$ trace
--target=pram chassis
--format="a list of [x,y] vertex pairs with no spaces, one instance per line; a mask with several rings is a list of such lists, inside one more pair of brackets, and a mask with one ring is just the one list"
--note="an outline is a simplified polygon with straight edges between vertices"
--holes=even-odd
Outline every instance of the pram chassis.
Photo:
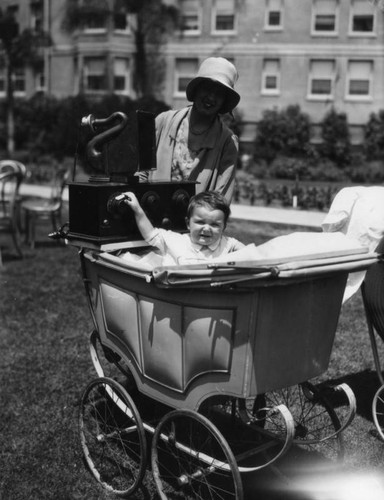
[[[307,443],[295,434],[296,422],[286,405],[254,407],[259,396],[300,384],[305,388],[306,381],[324,373],[328,366],[347,278],[350,271],[366,268],[376,259],[373,255],[354,258],[349,262],[325,262],[294,271],[282,272],[267,266],[254,272],[252,277],[230,276],[209,285],[182,284],[174,287],[169,281],[158,283],[149,272],[139,272],[112,255],[81,249],[80,254],[84,282],[95,328],[91,336],[91,357],[99,378],[99,385],[133,424],[142,442],[144,431],[153,435],[152,452],[152,468],[160,498],[168,498],[158,459],[170,447],[177,452],[177,460],[181,463],[180,452],[190,454],[200,465],[189,466],[175,474],[177,485],[181,488],[203,483],[202,488],[209,488],[210,478],[225,471],[231,478],[231,498],[242,499],[243,495],[239,473],[254,471],[273,463],[294,443]],[[98,354],[98,342],[113,358],[123,360],[129,374],[133,377],[138,393],[169,408],[156,423],[142,421],[133,400],[115,381],[105,378]],[[234,418],[263,438],[252,438],[249,449],[232,450],[225,437],[226,421],[222,433],[216,424],[217,408],[223,419]],[[175,429],[186,427],[186,421],[197,437],[196,428],[205,430],[216,444],[212,449],[221,451],[214,457],[174,438]],[[347,385],[343,384],[335,389],[345,393],[350,409],[342,425],[330,415],[333,427],[327,434],[315,439],[308,437],[307,444],[317,443],[338,437],[352,420],[356,409],[354,395]],[[99,471],[94,474],[104,486],[120,494],[132,493],[140,483],[146,458],[143,450],[135,477],[128,487],[112,486],[100,478]],[[80,424],[85,455],[90,453],[84,437],[84,415],[80,415]],[[89,402],[84,395],[82,412]],[[197,491],[189,498],[203,498]],[[324,406],[321,397],[313,403]],[[274,436],[272,425],[279,429]],[[314,391],[306,397],[314,399]],[[254,462],[255,455],[263,457]]]

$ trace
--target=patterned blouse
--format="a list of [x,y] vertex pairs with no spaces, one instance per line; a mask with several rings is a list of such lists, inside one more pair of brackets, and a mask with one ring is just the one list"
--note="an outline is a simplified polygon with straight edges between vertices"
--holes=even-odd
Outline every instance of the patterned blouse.
[[178,129],[176,137],[171,169],[171,181],[178,182],[189,179],[190,174],[200,161],[199,154],[200,151],[188,149],[188,134],[189,114],[188,114],[182,121]]

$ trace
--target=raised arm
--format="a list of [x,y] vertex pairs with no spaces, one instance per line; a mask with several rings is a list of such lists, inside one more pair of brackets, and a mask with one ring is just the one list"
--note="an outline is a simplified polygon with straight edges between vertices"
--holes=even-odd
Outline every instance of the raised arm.
[[127,192],[122,194],[125,196],[124,201],[132,210],[134,214],[137,226],[142,236],[146,241],[150,236],[154,229],[152,224],[143,210],[136,196],[133,192]]

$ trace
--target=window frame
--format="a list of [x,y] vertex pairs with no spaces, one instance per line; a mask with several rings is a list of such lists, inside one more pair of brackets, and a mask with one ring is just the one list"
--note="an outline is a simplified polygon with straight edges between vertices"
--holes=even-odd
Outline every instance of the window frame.
[[[119,95],[129,96],[131,93],[131,62],[129,58],[125,57],[121,57],[115,56],[113,60],[113,92]],[[126,71],[124,75],[116,74],[115,71],[115,63],[117,60],[121,60],[125,62]],[[125,80],[125,85],[123,90],[120,90],[116,89],[115,82],[115,78],[120,76],[124,76]]]
[[0,97],[6,97],[7,85],[7,81],[6,68],[4,67],[0,67],[0,82],[2,82],[3,89],[2,90],[0,85]]
[[30,25],[31,29],[36,31],[40,31],[44,29],[44,13],[43,6],[40,4],[32,4],[31,2],[30,7]]
[[[323,15],[325,14],[319,14],[316,8],[317,1],[315,0],[312,5],[311,28],[311,36],[322,37],[326,37],[330,36],[333,37],[338,36],[339,30],[339,17],[340,5],[338,0],[336,0],[336,8],[334,14],[333,12],[334,18],[334,29],[329,31],[323,30],[316,30],[316,20],[318,15]],[[326,15],[332,15],[331,11],[330,13]]]
[[100,19],[103,19],[105,24],[103,27],[89,27],[85,25],[83,25],[81,29],[84,34],[102,34],[107,33],[107,25],[105,16],[100,15]]
[[116,28],[115,25],[115,17],[113,20],[113,32],[119,34],[130,34],[132,33],[130,20],[133,14],[125,13],[126,24],[126,28],[124,29]]
[[[261,95],[268,96],[276,96],[280,95],[281,83],[281,74],[280,65],[281,63],[279,58],[263,58],[263,67],[261,79]],[[273,74],[267,70],[266,66],[267,66],[268,61],[277,61],[277,73]],[[267,78],[271,76],[276,78],[276,87],[272,89],[267,88],[266,83]]]
[[[280,0],[280,10],[277,11],[270,8],[270,0],[266,0],[265,8],[264,25],[264,30],[267,31],[281,31],[283,30],[284,22],[284,0]],[[280,22],[278,25],[270,24],[269,19],[270,21],[270,14],[273,12],[279,12],[280,16]]]
[[234,6],[233,15],[233,29],[216,29],[217,24],[218,10],[217,4],[219,0],[213,0],[212,12],[211,23],[211,35],[236,35],[238,30],[238,16],[235,7],[235,1]]
[[[374,66],[374,59],[352,59],[347,61],[347,67],[346,78],[345,85],[346,83],[345,94],[345,101],[362,102],[369,102],[373,100],[373,88]],[[354,63],[361,63],[366,61],[370,67],[369,75],[368,79],[361,78],[360,80],[368,81],[369,86],[369,90],[368,94],[350,94],[350,84],[353,79],[351,78],[350,73],[350,65]]]
[[[334,101],[335,97],[335,77],[336,59],[318,59],[310,59],[309,62],[308,87],[307,88],[307,100],[316,101]],[[328,61],[332,63],[333,69],[333,74],[329,77],[331,78],[319,77],[316,78],[312,69],[313,64],[317,62],[321,62],[324,61]],[[325,94],[315,93],[312,92],[313,84],[313,80],[319,80],[330,81],[330,93]]]
[[[83,59],[83,86],[85,94],[101,94],[105,93],[108,89],[108,84],[106,75],[107,71],[107,61],[105,56],[85,56]],[[88,79],[89,75],[87,73],[88,68],[87,67],[87,61],[91,60],[102,60],[104,63],[105,71],[100,73],[104,79],[104,87],[100,89],[89,88],[88,84]]]
[[[173,98],[186,98],[186,94],[184,89],[179,91],[179,83],[181,78],[188,78],[190,82],[196,75],[197,70],[199,66],[199,61],[197,57],[191,58],[185,57],[175,58],[174,84]],[[178,62],[179,60],[181,65],[181,61],[190,61],[195,64],[195,69],[191,70],[191,74],[182,74],[178,68]]]
[[[372,30],[368,31],[355,31],[353,28],[354,24],[354,20],[357,15],[363,15],[354,13],[354,1],[352,0],[350,10],[349,26],[349,30],[348,35],[351,37],[370,37],[368,38],[376,37],[377,15],[376,9],[372,8],[371,17],[372,15]],[[367,6],[368,5],[372,6],[371,2],[367,2]]]
[[[202,31],[202,9],[200,1],[196,1],[196,11],[194,10],[187,10],[183,11],[181,7],[181,18],[183,19],[184,17],[191,16],[196,16],[197,25],[197,29],[185,29],[181,26],[180,31],[184,36],[196,36],[201,35]],[[181,2],[181,6],[183,5]]]
[[46,70],[45,65],[43,62],[39,67],[35,69],[34,74],[34,79],[35,91],[40,92],[47,92],[47,87]]

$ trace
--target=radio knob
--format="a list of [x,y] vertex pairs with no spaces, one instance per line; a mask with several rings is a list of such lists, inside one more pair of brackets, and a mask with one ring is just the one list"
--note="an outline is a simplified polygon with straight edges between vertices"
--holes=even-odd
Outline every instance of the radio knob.
[[153,191],[148,191],[143,194],[140,200],[140,204],[144,211],[147,215],[150,220],[155,226],[159,226],[163,217],[163,210],[160,195]]
[[175,219],[179,220],[183,220],[186,215],[187,209],[190,199],[188,192],[183,189],[177,189],[173,195],[171,201],[171,207],[172,215]]

